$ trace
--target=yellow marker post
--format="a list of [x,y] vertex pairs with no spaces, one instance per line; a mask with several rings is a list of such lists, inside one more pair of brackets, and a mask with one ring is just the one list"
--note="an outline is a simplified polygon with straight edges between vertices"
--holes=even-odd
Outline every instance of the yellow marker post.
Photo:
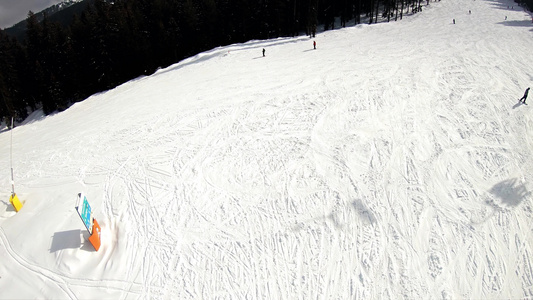
[[10,197],[9,201],[13,206],[16,212],[17,212],[21,209],[23,205],[21,201],[20,201],[18,197],[14,192]]

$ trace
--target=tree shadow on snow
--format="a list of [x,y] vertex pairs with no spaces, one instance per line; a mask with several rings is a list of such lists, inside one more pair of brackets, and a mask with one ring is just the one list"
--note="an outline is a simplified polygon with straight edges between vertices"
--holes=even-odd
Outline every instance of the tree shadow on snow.
[[508,209],[517,207],[522,202],[532,193],[527,190],[527,187],[516,178],[510,179],[495,184],[489,191],[497,199],[489,198],[484,203],[492,209],[488,212],[482,211],[481,216],[479,220],[471,220],[473,225],[483,224],[497,214]]
[[517,179],[515,178],[503,181],[495,185],[491,188],[490,193],[500,199],[503,205],[507,206],[514,207],[518,206],[525,198],[531,194],[531,192],[527,191],[526,186]]
[[503,10],[510,11],[524,11],[524,8],[522,7],[517,3],[513,3],[512,1],[506,0],[491,0],[490,3],[493,7]]
[[359,199],[354,199],[351,203],[346,205],[344,210],[342,209],[333,211],[328,214],[317,217],[300,222],[292,227],[292,231],[301,231],[311,223],[318,221],[323,222],[329,222],[338,230],[344,230],[351,225],[345,220],[348,218],[349,221],[349,215],[342,214],[350,211],[350,210],[356,213],[362,223],[369,225],[374,225],[377,221],[376,217],[370,209]]
[[498,24],[507,26],[520,27],[531,27],[533,24],[533,22],[529,20],[508,20],[497,23]]
[[[376,223],[376,217],[369,208],[365,205],[361,199],[354,199],[347,208],[351,210],[356,213],[362,223],[369,225],[372,225]],[[334,225],[336,229],[340,230],[344,230],[349,224],[345,222],[340,214],[342,212],[336,212],[334,211],[327,215],[326,218],[331,221]]]
[[375,216],[369,208],[363,203],[361,199],[355,199],[351,204],[353,209],[357,212],[360,218],[365,222],[369,224],[375,224],[377,220]]

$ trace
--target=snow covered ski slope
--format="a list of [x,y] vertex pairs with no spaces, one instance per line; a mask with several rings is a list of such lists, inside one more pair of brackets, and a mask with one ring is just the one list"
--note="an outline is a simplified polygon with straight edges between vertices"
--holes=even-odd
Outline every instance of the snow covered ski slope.
[[[10,206],[10,131],[0,132],[0,188],[0,294],[0,298],[95,299],[510,299],[533,298],[533,116],[532,107],[517,103],[527,86],[533,86],[533,26],[530,15],[508,0],[441,0],[398,22],[360,25],[318,34],[316,51],[309,37],[285,38],[220,47],[88,99],[59,114],[26,122],[13,130],[13,164],[17,195],[26,203],[18,214]],[[78,192],[84,192],[102,229],[102,247],[95,253],[74,207]]]

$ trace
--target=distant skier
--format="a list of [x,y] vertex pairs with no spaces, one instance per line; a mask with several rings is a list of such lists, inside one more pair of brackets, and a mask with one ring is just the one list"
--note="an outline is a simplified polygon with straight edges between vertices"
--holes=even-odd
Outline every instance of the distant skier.
[[316,41],[313,41],[313,44],[315,50],[316,48]]
[[520,100],[519,98],[519,102],[523,102],[522,103],[526,104],[526,100],[528,96],[528,93],[530,89],[529,86],[525,91],[524,95]]
[[453,19],[453,24],[455,24],[455,19]]
[[265,56],[265,50],[263,47],[262,52],[264,58]]

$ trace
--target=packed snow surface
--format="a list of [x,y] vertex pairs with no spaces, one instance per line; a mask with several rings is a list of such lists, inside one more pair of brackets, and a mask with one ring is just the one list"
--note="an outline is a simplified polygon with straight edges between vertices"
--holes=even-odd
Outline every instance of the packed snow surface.
[[[5,173],[0,180],[0,298],[93,299],[389,299],[533,298],[533,106],[517,103],[527,87],[533,85],[533,25],[530,15],[510,0],[444,0],[424,5],[423,13],[405,15],[402,21],[349,27],[321,33],[314,40],[304,36],[246,43],[217,48],[85,100],[65,111],[48,117],[38,116],[0,135],[0,169]],[[102,247],[96,253],[87,240],[88,234],[75,209],[77,193],[84,191],[102,228]],[[15,189],[24,206],[17,214],[8,202],[11,191],[10,152],[11,138]]]

